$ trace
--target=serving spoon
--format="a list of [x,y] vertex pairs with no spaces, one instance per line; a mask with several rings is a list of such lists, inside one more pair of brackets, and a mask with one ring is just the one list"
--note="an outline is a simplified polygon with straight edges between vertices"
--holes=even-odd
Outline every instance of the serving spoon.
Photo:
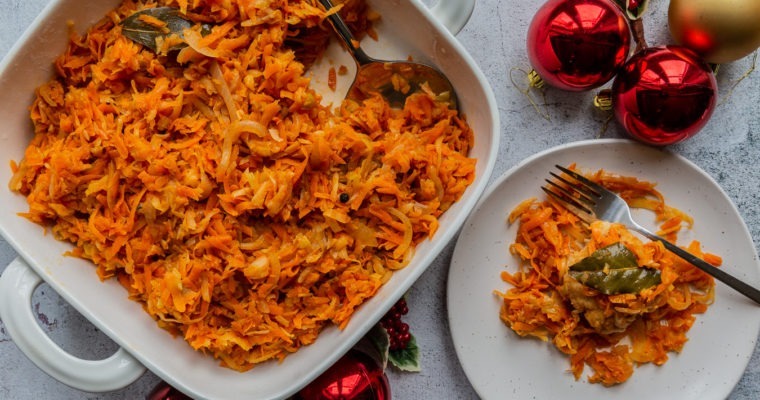
[[[327,16],[335,31],[344,43],[357,65],[357,72],[353,82],[346,93],[346,98],[358,101],[366,99],[373,93],[378,93],[389,102],[392,107],[403,107],[405,101],[408,96],[419,91],[422,85],[427,84],[431,91],[441,100],[448,102],[449,108],[458,110],[458,104],[456,94],[452,85],[448,78],[436,68],[422,63],[403,61],[390,61],[374,59],[364,52],[346,24],[336,11]],[[334,7],[330,0],[318,0],[328,12]]]

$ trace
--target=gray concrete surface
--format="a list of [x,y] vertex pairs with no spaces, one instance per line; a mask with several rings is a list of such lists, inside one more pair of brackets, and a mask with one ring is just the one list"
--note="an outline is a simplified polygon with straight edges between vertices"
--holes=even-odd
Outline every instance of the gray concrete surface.
[[[458,37],[482,68],[495,92],[502,122],[502,139],[494,179],[522,159],[544,149],[565,143],[599,137],[606,116],[591,107],[591,93],[573,94],[550,90],[546,94],[550,120],[542,119],[512,84],[508,76],[512,67],[528,68],[524,39],[528,23],[541,2],[512,0],[478,0],[472,19]],[[721,100],[711,121],[697,136],[673,149],[698,165],[719,182],[739,209],[756,243],[760,242],[760,205],[757,193],[760,188],[760,111],[760,73],[754,72],[739,83],[738,78],[751,68],[752,57],[721,66],[718,78]],[[449,260],[454,247],[452,242],[410,291],[408,298],[410,313],[406,318],[417,338],[422,352],[422,371],[418,373],[388,373],[394,399],[473,399],[478,398],[460,367],[449,335],[445,304],[445,289]],[[53,380],[38,369],[15,347],[0,321],[0,399],[142,399],[160,380],[149,372],[129,387],[113,393],[97,394],[80,392]],[[84,358],[97,359],[114,353],[116,346],[55,294],[53,290],[43,285],[34,297],[33,306],[43,327],[64,349]],[[4,55],[49,0],[0,0],[0,57]],[[667,1],[654,1],[646,18],[647,35],[650,45],[670,43],[666,17]],[[734,400],[760,398],[760,350],[756,350],[750,364],[730,397]],[[0,237],[0,273],[16,253]],[[614,123],[602,135],[606,137],[626,137]],[[735,84],[735,88],[729,97],[729,89]]]

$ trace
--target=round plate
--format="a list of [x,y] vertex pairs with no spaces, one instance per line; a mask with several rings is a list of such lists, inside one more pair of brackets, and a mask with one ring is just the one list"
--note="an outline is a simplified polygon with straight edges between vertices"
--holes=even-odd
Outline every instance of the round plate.
[[[705,250],[722,256],[724,270],[756,286],[760,279],[757,253],[747,228],[735,207],[717,183],[698,167],[679,155],[626,140],[593,140],[568,144],[545,151],[529,158],[505,173],[490,187],[464,225],[454,251],[448,277],[448,314],[451,332],[458,357],[469,380],[480,396],[485,399],[522,398],[543,399],[724,399],[738,382],[753,352],[760,327],[760,312],[755,304],[721,283],[716,283],[716,300],[706,313],[699,315],[688,335],[689,340],[680,354],[670,353],[668,362],[659,367],[649,364],[636,368],[632,377],[625,383],[611,387],[587,383],[588,367],[578,382],[569,371],[569,359],[550,343],[518,336],[499,320],[501,300],[493,291],[505,292],[510,286],[499,278],[502,271],[517,271],[518,260],[509,254],[508,247],[515,237],[517,224],[509,225],[506,220],[508,214],[519,202],[530,197],[545,198],[540,188],[556,164],[565,166],[575,162],[582,170],[604,170],[655,182],[667,203],[695,217],[693,230],[679,234],[679,245],[698,238]],[[643,225],[654,227],[654,216],[646,212],[635,212],[633,217]]]

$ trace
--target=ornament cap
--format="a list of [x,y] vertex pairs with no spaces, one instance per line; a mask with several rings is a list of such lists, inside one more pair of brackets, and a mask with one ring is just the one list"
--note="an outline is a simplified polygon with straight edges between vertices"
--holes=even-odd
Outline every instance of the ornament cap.
[[613,100],[612,91],[609,89],[604,89],[599,92],[594,98],[593,103],[595,108],[604,111],[609,111],[613,110]]
[[545,82],[535,69],[532,69],[528,74],[528,76],[527,76],[530,87],[535,87],[533,88],[541,89],[545,86]]

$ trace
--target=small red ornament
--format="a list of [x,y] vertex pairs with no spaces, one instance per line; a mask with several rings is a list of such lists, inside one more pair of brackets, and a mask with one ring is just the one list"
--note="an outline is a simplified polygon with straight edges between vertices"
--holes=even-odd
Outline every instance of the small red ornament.
[[380,363],[364,352],[352,349],[325,372],[299,392],[292,400],[391,400],[391,393],[389,383]]
[[610,0],[549,0],[536,13],[529,27],[527,38],[527,47],[529,59],[533,68],[546,83],[558,88],[571,91],[581,91],[595,88],[609,81],[626,60],[630,50],[631,36],[628,21],[620,8]]
[[193,400],[165,382],[161,380],[146,397],[146,400]]
[[665,46],[648,48],[637,53],[628,61],[615,78],[612,88],[612,103],[617,120],[631,136],[644,142],[655,145],[667,145],[680,142],[696,134],[708,121],[715,107],[717,94],[717,85],[713,70],[693,52],[682,46]]

